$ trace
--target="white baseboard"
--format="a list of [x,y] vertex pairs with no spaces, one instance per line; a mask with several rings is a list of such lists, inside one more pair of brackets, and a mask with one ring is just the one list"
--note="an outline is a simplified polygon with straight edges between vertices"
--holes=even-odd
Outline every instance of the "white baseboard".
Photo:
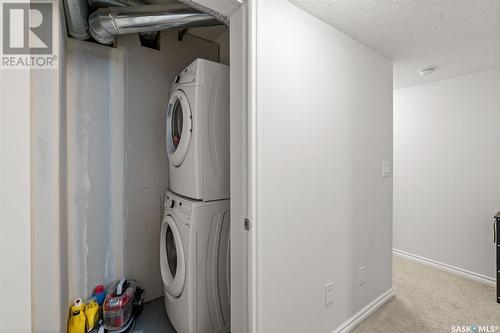
[[346,321],[342,325],[335,329],[332,333],[348,333],[370,315],[378,309],[393,297],[394,297],[393,287],[378,297]]
[[457,267],[443,263],[430,259],[396,249],[393,249],[393,254],[424,264],[446,271],[460,276],[493,286],[496,284],[496,279],[488,276],[473,272]]

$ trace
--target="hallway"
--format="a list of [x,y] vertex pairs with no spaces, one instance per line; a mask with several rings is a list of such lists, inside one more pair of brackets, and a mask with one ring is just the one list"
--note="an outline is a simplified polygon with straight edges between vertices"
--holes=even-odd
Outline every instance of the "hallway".
[[[467,279],[432,267],[394,256],[393,261],[393,284],[396,296],[373,314],[352,331],[356,333],[382,333],[403,332],[407,333],[434,332],[453,332],[453,326],[494,326],[488,332],[498,332],[500,325],[500,304],[495,303],[495,287]],[[471,332],[476,332],[472,327]]]

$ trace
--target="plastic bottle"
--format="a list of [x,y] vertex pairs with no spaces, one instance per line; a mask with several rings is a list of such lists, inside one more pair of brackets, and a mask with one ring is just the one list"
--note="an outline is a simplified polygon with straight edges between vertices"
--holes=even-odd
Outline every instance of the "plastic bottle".
[[95,296],[99,305],[100,305],[101,307],[104,302],[106,294],[105,290],[103,285],[97,285],[94,289],[93,296]]
[[84,312],[85,310],[85,306],[81,298],[76,298],[70,309],[70,315],[68,323],[68,333],[86,333],[86,317]]
[[88,332],[95,328],[97,324],[99,317],[99,307],[96,296],[91,296],[87,301],[85,305],[85,312],[86,320],[87,332]]

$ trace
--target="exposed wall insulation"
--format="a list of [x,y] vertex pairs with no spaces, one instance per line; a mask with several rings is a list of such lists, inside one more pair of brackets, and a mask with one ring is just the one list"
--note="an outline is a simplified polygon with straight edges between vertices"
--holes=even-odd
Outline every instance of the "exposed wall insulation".
[[68,188],[67,192],[68,208],[68,236],[69,294],[70,298],[88,295],[96,284],[107,283],[116,278],[123,276],[124,230],[124,81],[124,51],[85,42],[69,39],[66,48],[67,66],[67,158]]
[[182,42],[177,40],[177,31],[168,31],[160,34],[160,51],[141,47],[137,35],[126,35],[118,37],[118,47],[125,49],[126,69],[126,114],[125,118],[126,138],[126,233],[125,264],[127,277],[134,278],[146,289],[145,300],[161,297],[163,293],[159,261],[160,241],[160,230],[163,213],[163,195],[168,186],[168,166],[165,148],[165,110],[168,102],[170,86],[177,74],[192,61],[199,57],[218,61],[218,46],[214,43],[186,34]]

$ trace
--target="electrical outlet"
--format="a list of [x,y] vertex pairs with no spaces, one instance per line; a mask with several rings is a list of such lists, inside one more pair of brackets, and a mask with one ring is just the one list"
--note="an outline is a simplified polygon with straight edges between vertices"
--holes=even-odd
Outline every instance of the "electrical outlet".
[[366,268],[365,266],[361,266],[358,271],[358,286],[362,286],[365,282],[366,278]]
[[333,286],[333,282],[329,282],[329,283],[325,285],[325,306],[327,306],[333,302],[333,293],[334,289]]

